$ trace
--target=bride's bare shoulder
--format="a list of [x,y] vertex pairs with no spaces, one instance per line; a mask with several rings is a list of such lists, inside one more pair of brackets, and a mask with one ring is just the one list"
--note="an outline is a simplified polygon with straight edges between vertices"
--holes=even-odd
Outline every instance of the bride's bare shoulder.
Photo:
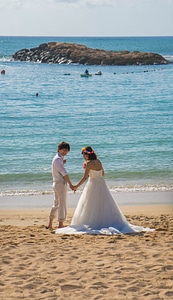
[[102,165],[100,161],[101,160],[96,159],[98,160],[93,160],[89,161],[88,165],[89,163],[89,168],[95,170],[101,170],[102,169]]

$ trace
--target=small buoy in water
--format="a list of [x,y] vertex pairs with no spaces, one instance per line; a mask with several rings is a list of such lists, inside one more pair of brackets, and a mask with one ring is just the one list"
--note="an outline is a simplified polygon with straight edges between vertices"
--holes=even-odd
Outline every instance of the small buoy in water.
[[37,98],[38,97],[38,93],[36,93]]
[[102,73],[103,72],[99,71],[94,74],[96,75],[102,75]]
[[5,70],[3,70],[5,69],[1,70],[1,74],[5,74]]

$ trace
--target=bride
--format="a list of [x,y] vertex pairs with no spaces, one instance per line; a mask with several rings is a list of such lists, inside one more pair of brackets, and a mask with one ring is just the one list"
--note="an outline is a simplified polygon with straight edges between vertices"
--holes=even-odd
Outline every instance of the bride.
[[85,160],[84,169],[85,167],[85,172],[82,178],[76,186],[72,186],[75,191],[80,186],[88,179],[80,198],[73,216],[70,226],[62,228],[58,228],[54,233],[61,234],[108,234],[106,235],[115,234],[119,234],[132,233],[144,231],[153,231],[153,229],[147,228],[140,226],[133,225],[128,222],[123,214],[120,210],[117,204],[111,194],[105,182],[104,177],[104,170],[101,162],[98,158],[92,147],[88,146],[82,149],[82,153]]

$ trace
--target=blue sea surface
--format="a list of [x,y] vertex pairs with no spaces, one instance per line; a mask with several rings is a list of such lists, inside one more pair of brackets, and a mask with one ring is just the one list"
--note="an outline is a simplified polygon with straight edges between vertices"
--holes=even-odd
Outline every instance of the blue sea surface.
[[[0,75],[0,185],[1,195],[27,194],[34,193],[48,193],[52,191],[51,161],[57,150],[57,145],[60,141],[64,140],[70,143],[71,149],[67,157],[66,168],[74,184],[78,182],[83,173],[82,164],[81,146],[91,145],[94,149],[103,163],[107,184],[113,191],[128,191],[173,190],[173,64],[146,66],[87,66],[92,76],[88,78],[83,78],[79,75],[84,72],[86,66],[80,65],[63,65],[13,61],[12,56],[16,51],[25,48],[30,49],[46,42],[57,41],[80,43],[92,48],[98,48],[108,50],[123,50],[157,52],[173,62],[173,37],[90,37],[0,37],[0,68],[6,71],[5,75]],[[98,70],[102,70],[102,76],[94,76]]]

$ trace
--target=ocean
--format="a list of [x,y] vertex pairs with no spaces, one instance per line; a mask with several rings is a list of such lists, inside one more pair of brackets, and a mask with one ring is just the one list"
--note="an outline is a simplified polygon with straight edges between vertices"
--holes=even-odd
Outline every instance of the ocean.
[[[105,179],[110,189],[117,192],[126,191],[173,191],[173,64],[146,66],[98,66],[92,65],[87,67],[93,77],[83,78],[79,75],[85,71],[86,66],[80,65],[46,64],[13,61],[12,56],[16,51],[25,48],[29,49],[51,41],[58,41],[84,44],[89,47],[115,51],[122,50],[156,52],[173,62],[173,37],[8,37],[2,36],[0,40],[0,70],[5,69],[5,75],[0,75],[0,195],[13,195],[44,194],[52,192],[51,161],[57,150],[57,146],[60,141],[68,141],[72,147],[67,157],[66,168],[73,183],[77,183],[83,174],[81,148],[87,145],[91,145],[102,162],[105,170]],[[103,73],[100,77],[94,75],[99,70]]]

